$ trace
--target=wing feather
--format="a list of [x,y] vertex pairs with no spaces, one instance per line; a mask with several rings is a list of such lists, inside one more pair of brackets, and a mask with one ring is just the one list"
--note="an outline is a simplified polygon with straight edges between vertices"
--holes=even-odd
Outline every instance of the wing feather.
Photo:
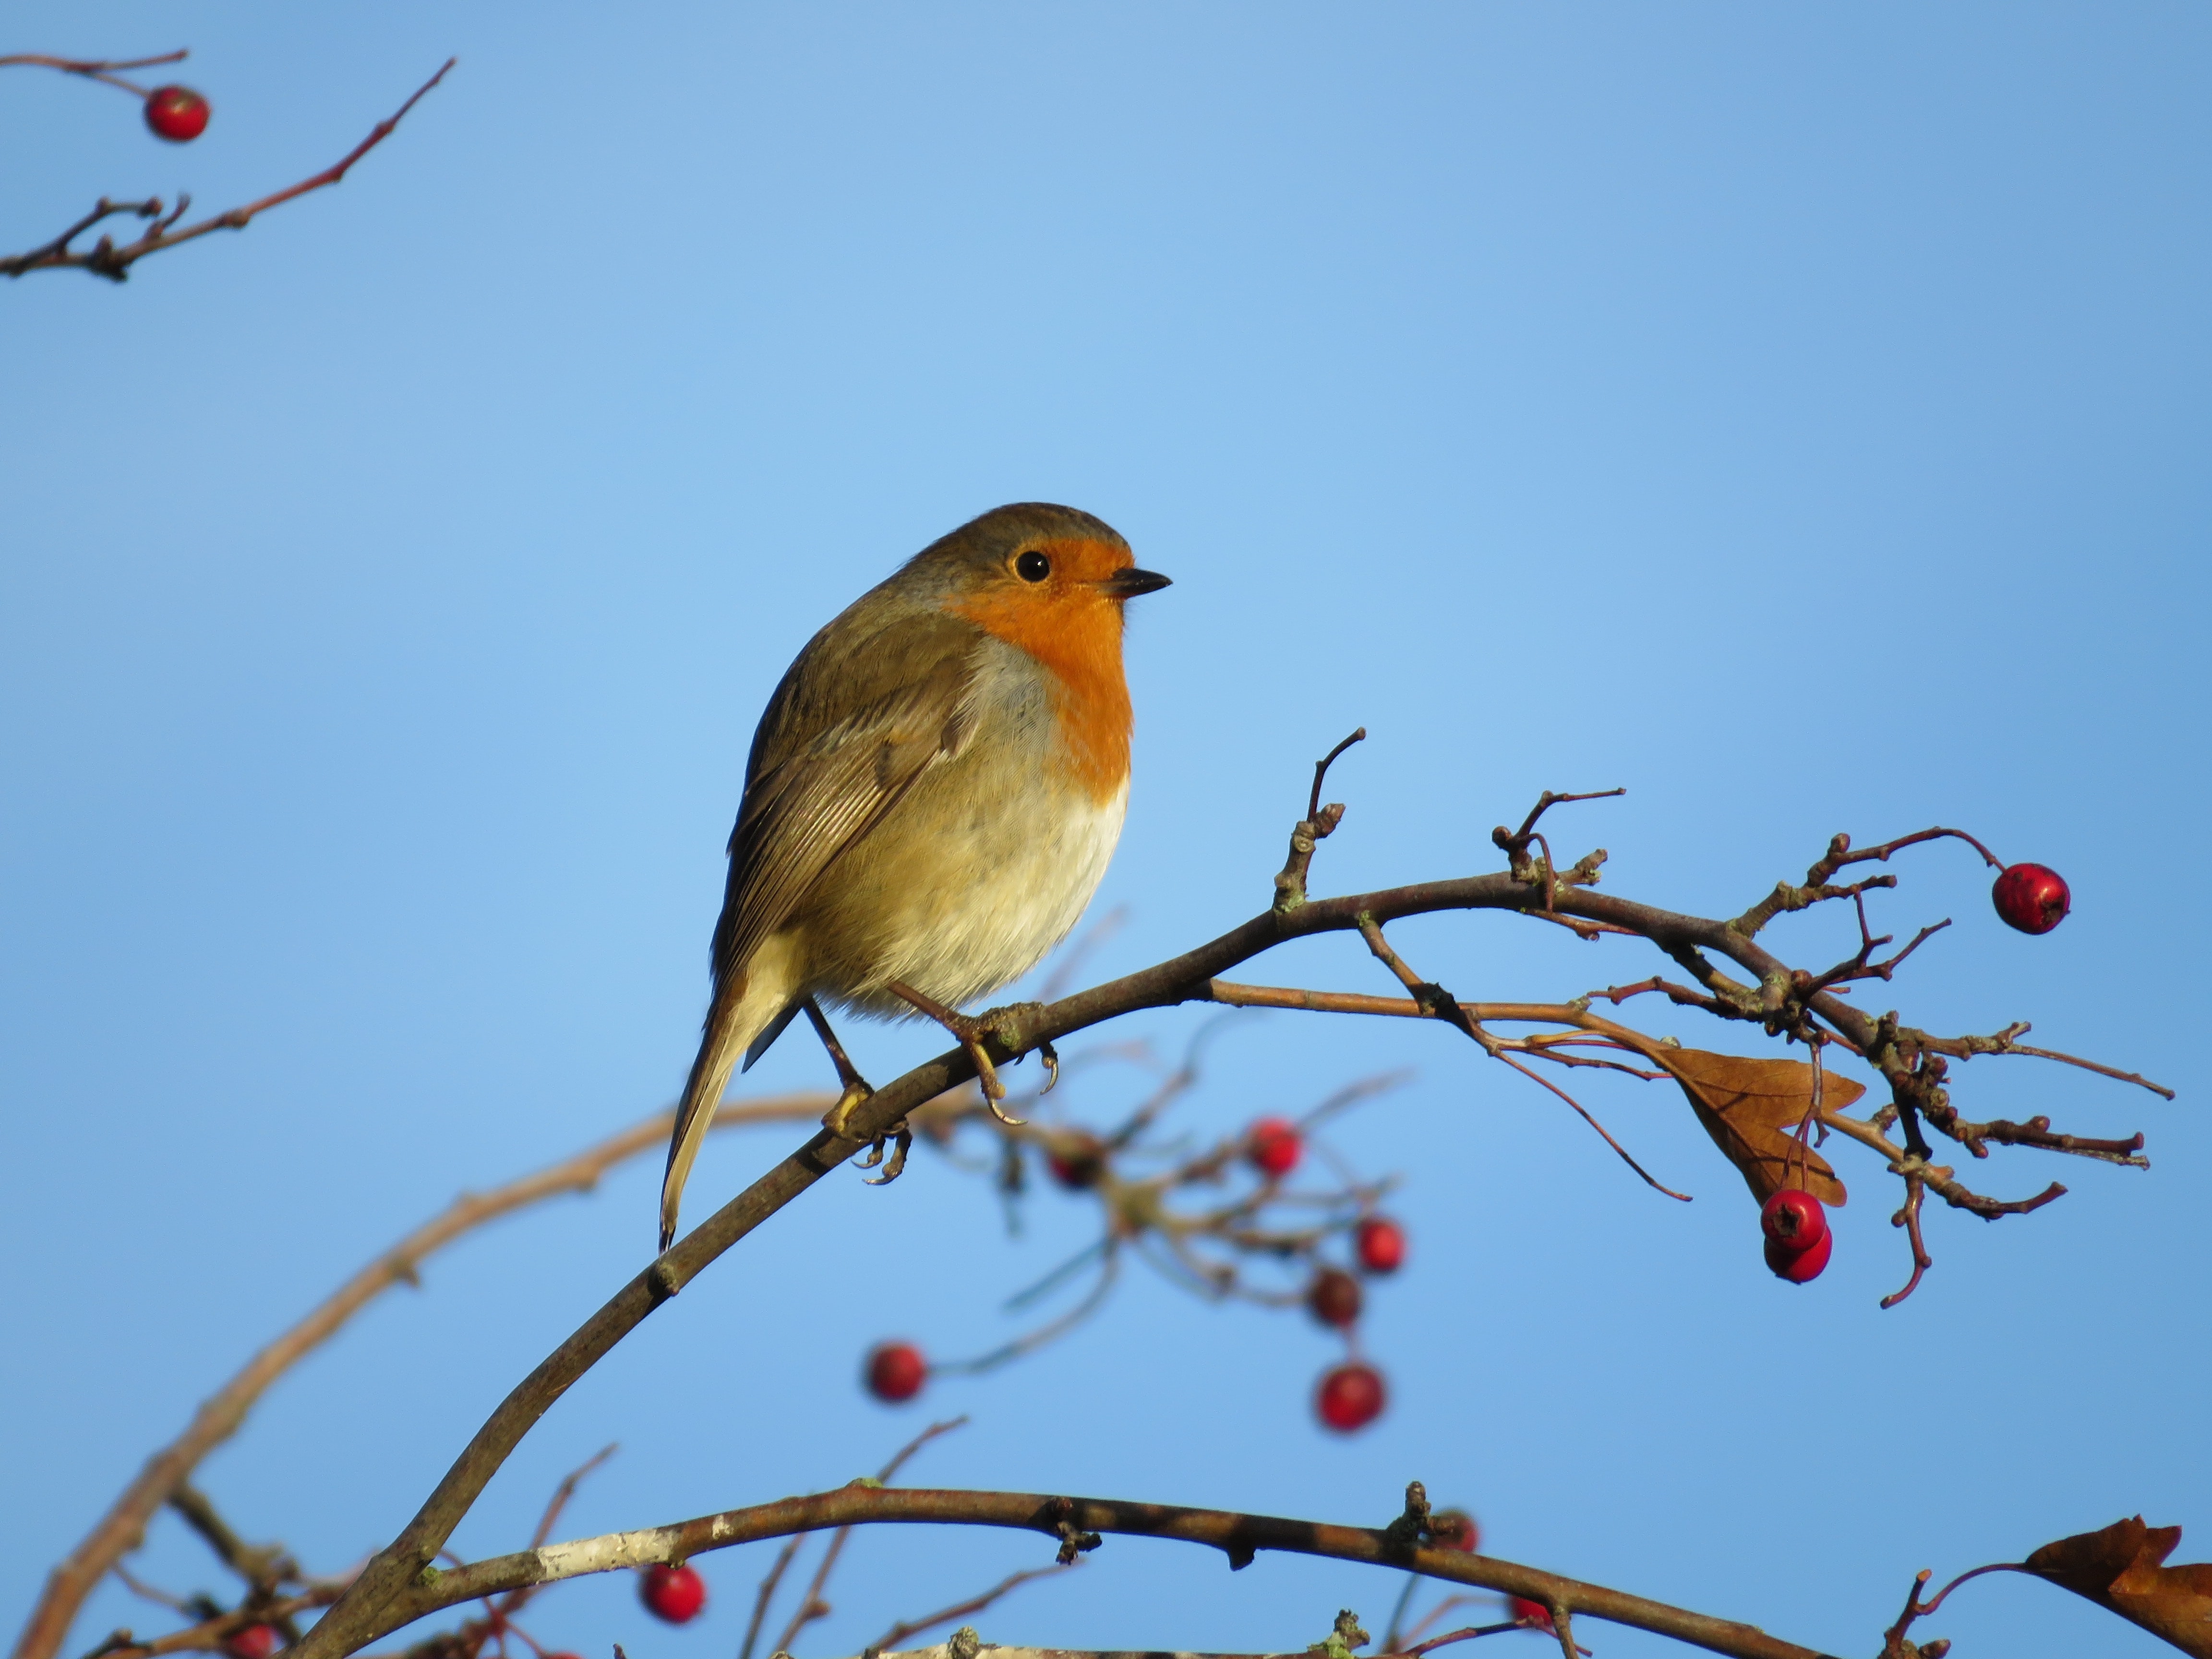
[[973,725],[966,705],[974,671],[963,653],[941,658],[927,672],[860,706],[793,753],[765,769],[750,782],[732,837],[726,901],[714,937],[714,970],[718,987],[741,970],[763,940],[787,921],[837,858],[875,827],[929,770],[960,752]]

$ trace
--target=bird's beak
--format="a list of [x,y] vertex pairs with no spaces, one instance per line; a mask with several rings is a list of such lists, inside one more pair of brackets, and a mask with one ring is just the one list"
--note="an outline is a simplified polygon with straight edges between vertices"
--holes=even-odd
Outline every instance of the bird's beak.
[[1098,582],[1097,586],[1108,597],[1118,600],[1124,600],[1155,592],[1171,585],[1170,578],[1159,574],[1130,567],[1119,571]]

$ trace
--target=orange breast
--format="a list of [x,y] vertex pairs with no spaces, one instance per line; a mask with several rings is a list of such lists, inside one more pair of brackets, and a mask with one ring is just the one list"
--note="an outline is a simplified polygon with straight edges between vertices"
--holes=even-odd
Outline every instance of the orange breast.
[[956,599],[946,607],[1026,653],[1050,671],[1047,679],[1066,747],[1069,775],[1093,801],[1104,802],[1122,787],[1128,776],[1133,714],[1122,665],[1122,607],[1090,585],[1133,562],[1126,547],[1093,541],[1064,541],[1043,544],[1054,566],[1051,578],[1033,586],[1012,580]]

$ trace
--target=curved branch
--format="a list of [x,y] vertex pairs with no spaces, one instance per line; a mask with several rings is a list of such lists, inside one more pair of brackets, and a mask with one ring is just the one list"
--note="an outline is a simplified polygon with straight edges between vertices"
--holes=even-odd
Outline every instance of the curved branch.
[[[147,1523],[211,1451],[235,1433],[256,1402],[284,1372],[328,1340],[372,1301],[398,1283],[416,1284],[422,1261],[477,1227],[551,1197],[589,1191],[609,1169],[667,1140],[673,1113],[663,1110],[581,1152],[486,1193],[464,1195],[356,1273],[307,1316],[263,1349],[201,1406],[181,1436],[155,1454],[75,1550],[54,1569],[14,1649],[15,1659],[52,1659],[89,1591],[120,1558],[140,1544]],[[831,1097],[811,1093],[767,1098],[724,1107],[714,1121],[714,1128],[818,1118]]]
[[1218,1547],[1237,1568],[1264,1549],[1385,1566],[1530,1599],[1559,1611],[1601,1618],[1740,1659],[1824,1659],[1816,1651],[1768,1636],[1755,1626],[1712,1617],[1504,1560],[1442,1547],[1408,1547],[1389,1531],[1236,1512],[1103,1499],[960,1490],[879,1489],[854,1485],[824,1493],[721,1512],[684,1522],[559,1544],[488,1559],[421,1578],[401,1595],[378,1621],[377,1636],[446,1607],[503,1591],[592,1573],[690,1559],[711,1550],[804,1532],[878,1523],[964,1524],[1036,1531],[1055,1540],[1075,1531],[1146,1537]]

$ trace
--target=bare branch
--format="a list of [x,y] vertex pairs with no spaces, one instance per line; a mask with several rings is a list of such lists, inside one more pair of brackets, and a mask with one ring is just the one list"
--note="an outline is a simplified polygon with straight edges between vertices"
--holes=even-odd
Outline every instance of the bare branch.
[[1644,1630],[1740,1659],[1823,1659],[1813,1650],[1768,1636],[1753,1626],[1716,1618],[1493,1558],[1445,1547],[1410,1546],[1389,1531],[1227,1511],[1023,1493],[848,1486],[829,1492],[728,1511],[678,1524],[561,1544],[482,1561],[408,1585],[377,1620],[387,1630],[446,1607],[526,1584],[696,1557],[711,1550],[801,1532],[879,1523],[967,1524],[1034,1531],[1060,1539],[1073,1532],[1146,1537],[1218,1547],[1240,1565],[1261,1549],[1405,1569],[1424,1576],[1523,1597],[1551,1608],[1555,1618],[1582,1613]]
[[[260,1396],[289,1369],[326,1341],[374,1299],[398,1283],[417,1284],[419,1266],[434,1253],[480,1226],[554,1196],[590,1191],[606,1171],[642,1152],[665,1146],[673,1113],[663,1110],[580,1153],[487,1193],[465,1195],[364,1267],[299,1322],[255,1355],[229,1382],[202,1404],[185,1433],[154,1455],[79,1546],[53,1570],[14,1650],[15,1659],[52,1659],[86,1596],[116,1562],[140,1543],[148,1522],[210,1451],[234,1435]],[[714,1121],[714,1129],[818,1119],[831,1097],[811,1092],[723,1106]]]
[[[360,144],[331,167],[268,196],[179,229],[173,228],[190,202],[182,197],[173,214],[161,221],[162,206],[158,198],[137,204],[116,204],[103,197],[90,215],[50,243],[21,255],[0,257],[0,274],[14,278],[40,269],[82,269],[118,283],[127,280],[129,268],[143,258],[222,229],[242,229],[258,214],[307,192],[337,184],[357,161],[387,137],[418,100],[439,83],[458,60],[450,58],[392,115],[377,125]],[[91,250],[78,252],[70,247],[73,239],[112,214],[127,212],[157,222],[135,240],[118,246],[104,235]]]

